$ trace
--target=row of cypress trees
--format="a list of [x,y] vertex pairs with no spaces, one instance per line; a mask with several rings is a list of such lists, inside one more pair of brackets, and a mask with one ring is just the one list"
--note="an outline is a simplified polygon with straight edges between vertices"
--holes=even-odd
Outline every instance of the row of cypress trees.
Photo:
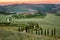
[[46,30],[42,29],[38,30],[39,29],[34,30],[36,31],[36,35],[40,35],[51,36],[56,36],[56,28],[51,29],[53,30],[45,29]]
[[[40,25],[36,23],[29,23],[28,27],[26,24],[26,26],[22,28],[18,28],[18,31],[23,31],[22,32],[25,30],[28,34],[29,33],[35,34],[33,32],[34,30],[36,35],[41,35],[50,36],[48,35],[55,36],[56,34],[56,28],[51,29],[53,30],[45,29],[44,29],[38,26]],[[22,29],[23,30],[21,30],[21,29]]]

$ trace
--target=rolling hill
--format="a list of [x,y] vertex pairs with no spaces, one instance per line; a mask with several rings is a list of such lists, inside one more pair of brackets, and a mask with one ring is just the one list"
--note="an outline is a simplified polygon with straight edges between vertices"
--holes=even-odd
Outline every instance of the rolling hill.
[[[33,10],[38,11],[36,10],[43,12],[44,13],[48,12],[45,18],[33,18],[21,19],[11,18],[10,23],[15,26],[7,25],[0,25],[0,40],[60,40],[60,16],[56,16],[55,12],[54,11],[58,10],[56,11],[60,11],[60,4],[38,4],[32,5],[34,4],[14,4],[12,5],[0,6],[0,11],[8,12],[6,11],[11,12],[30,12],[31,10],[35,11]],[[18,32],[17,30],[20,26],[20,24],[27,23],[29,22],[35,22],[39,24],[39,26],[43,28],[44,30],[48,28],[49,30],[53,30],[51,29],[56,28],[56,37],[57,35],[59,39],[55,39],[57,38],[51,36],[37,35],[28,33]],[[0,15],[0,23],[3,23],[8,22],[7,19],[8,18],[13,14],[9,15],[2,15],[5,13],[1,14]],[[52,14],[52,11],[54,12],[54,14]],[[18,26],[14,25],[17,24],[18,24]],[[49,14],[50,12],[51,14]],[[30,10],[29,11],[29,9],[30,9]]]
[[60,11],[60,4],[12,4],[12,5],[0,6],[0,11],[4,11],[13,12],[29,12],[28,8],[29,9],[34,10],[38,10],[45,13],[47,12],[51,12],[51,14],[53,10],[53,12],[56,11]]

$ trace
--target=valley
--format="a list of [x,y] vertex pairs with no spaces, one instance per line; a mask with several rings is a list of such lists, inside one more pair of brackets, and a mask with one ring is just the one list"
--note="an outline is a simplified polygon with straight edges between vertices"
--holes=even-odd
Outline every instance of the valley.
[[25,4],[27,5],[23,4],[25,5],[19,4],[14,4],[14,5],[0,6],[0,40],[60,40],[60,11],[59,13],[60,9],[60,7],[59,9],[60,5],[58,4],[41,4],[35,5],[29,4],[31,5]]

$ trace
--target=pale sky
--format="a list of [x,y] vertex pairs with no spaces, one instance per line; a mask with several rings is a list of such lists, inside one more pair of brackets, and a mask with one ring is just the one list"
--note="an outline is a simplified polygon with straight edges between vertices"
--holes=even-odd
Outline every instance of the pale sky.
[[54,4],[58,4],[59,3],[60,5],[60,0],[0,0],[0,4],[13,4],[18,3],[18,4],[22,3],[26,3],[35,4],[46,3],[52,4],[52,3]]

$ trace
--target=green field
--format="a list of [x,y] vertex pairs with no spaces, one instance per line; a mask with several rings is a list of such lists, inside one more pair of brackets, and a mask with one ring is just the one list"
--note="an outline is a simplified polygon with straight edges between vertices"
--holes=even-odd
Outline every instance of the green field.
[[56,16],[56,14],[46,14],[48,15],[44,18],[37,19],[39,18],[35,19],[36,18],[27,19],[15,19],[10,23],[16,23],[14,24],[18,23],[18,24],[26,22],[35,22],[39,24],[39,26],[43,28],[43,29],[50,28],[48,29],[53,29],[55,27],[57,31],[58,35],[60,35],[60,16]]
[[[56,16],[56,14],[46,14],[48,15],[44,18],[32,18],[28,19],[30,18],[26,19],[20,19],[12,18],[10,22],[12,24],[19,24],[19,25],[25,23],[30,22],[34,22],[40,24],[38,25],[44,29],[48,29],[47,28],[50,30],[53,30],[51,29],[56,28],[56,35],[59,36],[60,36],[60,16]],[[11,31],[16,31],[17,33],[18,29],[18,25],[17,28],[16,26],[8,26],[10,25],[6,26],[2,26],[1,24],[0,29]],[[7,15],[2,16],[1,14],[0,21],[1,22],[9,22],[5,19],[10,17],[8,16],[10,15],[5,16]]]
[[27,22],[31,22],[29,21],[33,22],[36,22],[43,26],[43,25],[46,26],[44,25],[49,26],[53,26],[60,27],[60,16],[55,16],[55,14],[46,14],[48,15],[44,18],[38,18],[40,19],[36,18],[24,19],[13,19],[11,23],[16,23]]
[[[0,30],[0,40],[52,40],[58,39],[54,37],[50,37],[46,36],[48,37],[45,36],[37,35],[25,33],[12,31],[2,30]],[[54,38],[55,38],[55,39],[54,39]]]
[[[34,22],[38,23],[40,27],[45,28],[51,28],[55,27],[60,29],[60,16],[56,16],[55,14],[46,14],[48,15],[44,18],[38,18],[40,19],[36,18],[24,19],[16,19],[12,18],[12,22],[11,20],[10,23],[15,24],[20,24],[28,22]],[[0,22],[7,22],[6,18],[10,17],[8,16],[10,15],[5,16],[7,15],[0,15],[0,20],[1,18]]]

